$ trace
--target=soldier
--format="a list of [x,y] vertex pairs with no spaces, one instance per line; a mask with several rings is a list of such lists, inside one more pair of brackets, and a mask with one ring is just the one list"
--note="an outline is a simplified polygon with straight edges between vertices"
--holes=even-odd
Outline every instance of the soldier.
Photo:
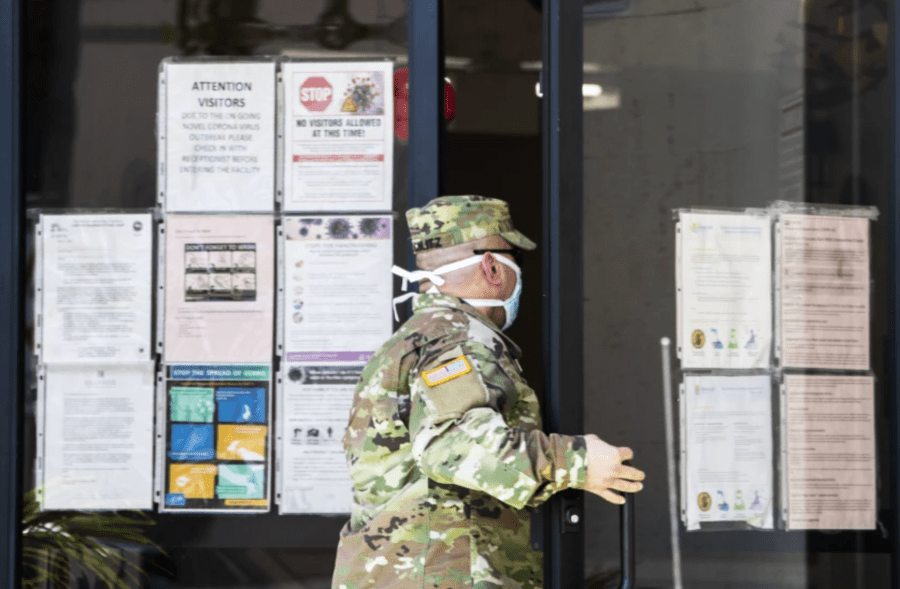
[[515,320],[523,280],[517,260],[522,250],[533,250],[537,245],[513,228],[506,202],[477,196],[443,196],[406,213],[419,270],[409,273],[394,267],[405,281],[419,281],[421,294],[408,294],[398,299],[413,297],[414,314],[369,361],[357,386],[349,422],[343,441],[354,486],[352,518],[342,530],[332,589],[395,588],[542,588],[542,556],[530,547],[530,511],[556,492],[567,488],[584,489],[617,504],[625,501],[616,491],[638,492],[645,474],[621,462],[632,457],[631,449],[611,446],[593,435],[575,436],[542,433],[538,400],[521,375],[519,348],[501,332]]

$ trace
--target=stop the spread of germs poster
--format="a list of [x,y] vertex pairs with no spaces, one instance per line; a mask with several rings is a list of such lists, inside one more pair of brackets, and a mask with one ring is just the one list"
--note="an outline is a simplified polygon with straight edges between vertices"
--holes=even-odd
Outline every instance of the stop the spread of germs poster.
[[165,483],[163,511],[237,511],[260,512],[269,510],[270,468],[270,389],[271,369],[270,365],[180,365],[167,367],[166,392],[166,421],[165,448],[162,479]]

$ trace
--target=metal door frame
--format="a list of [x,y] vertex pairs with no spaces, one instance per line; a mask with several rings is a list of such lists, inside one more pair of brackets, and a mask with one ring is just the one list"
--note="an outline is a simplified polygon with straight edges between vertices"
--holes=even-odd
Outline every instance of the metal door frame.
[[0,301],[5,312],[0,315],[0,406],[2,413],[0,429],[0,470],[4,473],[0,494],[0,582],[9,587],[17,587],[20,573],[21,499],[22,464],[20,453],[23,368],[22,314],[23,284],[22,278],[23,254],[21,231],[23,225],[20,182],[21,146],[19,127],[20,115],[20,0],[0,0],[0,109],[0,216]]
[[[569,434],[583,434],[583,362],[582,167],[582,71],[583,53],[582,30],[582,2],[578,0],[543,0],[543,17],[541,89],[543,94],[541,124],[543,152],[543,326],[546,339],[543,347],[545,404],[544,412],[547,431]],[[583,497],[581,491],[567,491],[553,496],[546,514],[544,550],[544,586],[549,589],[583,588],[585,578]]]

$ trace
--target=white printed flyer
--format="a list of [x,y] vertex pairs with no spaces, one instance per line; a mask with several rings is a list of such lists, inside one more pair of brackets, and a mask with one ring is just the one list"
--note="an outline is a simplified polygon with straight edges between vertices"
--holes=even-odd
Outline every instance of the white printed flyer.
[[284,295],[283,316],[285,357],[288,362],[365,362],[392,335],[392,302],[393,277],[391,273],[393,254],[392,217],[387,215],[375,216],[320,216],[284,217]]
[[772,459],[773,441],[770,379],[768,375],[734,377],[686,375],[683,387],[684,443],[685,455],[682,476],[685,523],[688,530],[699,530],[703,524],[721,522],[740,522],[759,529],[772,529],[774,508]]
[[153,219],[151,214],[82,214],[76,215],[41,215],[40,226],[42,285],[42,339],[41,361],[45,363],[74,362],[95,362],[108,363],[145,361],[150,359],[151,345],[151,315]]
[[677,236],[678,300],[678,347],[683,369],[706,368],[768,368],[772,344],[771,230],[767,215],[699,213],[681,213],[680,218],[680,232]]
[[275,192],[275,113],[275,61],[223,62],[188,62],[164,60],[160,77],[159,159],[161,170],[160,186],[167,212],[197,212],[220,211],[249,212],[274,210]]
[[82,366],[66,365],[45,367],[43,447],[39,449],[43,457],[44,465],[42,508],[47,509],[107,510],[112,509],[151,509],[153,505],[153,442],[154,366],[152,362],[130,365]]
[[363,368],[362,364],[319,364],[290,364],[286,367],[280,401],[281,444],[279,450],[281,465],[280,481],[281,513],[341,514],[350,512],[353,486],[349,474],[342,442],[347,425],[355,387]]
[[252,363],[270,363],[272,354],[274,282],[274,219],[267,215],[225,215],[205,216],[169,215],[165,226],[165,305],[164,362],[169,363],[221,364]]
[[289,62],[282,63],[284,115],[283,208],[288,212],[333,211],[388,211],[392,208],[393,152],[393,63],[388,61],[358,62]]

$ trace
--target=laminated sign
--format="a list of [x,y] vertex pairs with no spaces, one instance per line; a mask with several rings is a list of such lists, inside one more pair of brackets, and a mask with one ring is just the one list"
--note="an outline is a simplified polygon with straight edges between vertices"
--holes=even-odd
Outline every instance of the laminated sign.
[[151,294],[152,273],[148,271],[152,260],[153,220],[151,214],[80,214],[76,215],[42,215],[38,228],[42,287],[37,292],[41,316],[42,362],[133,363],[150,360]]
[[165,238],[165,308],[164,359],[166,363],[177,362],[205,364],[251,362],[270,362],[272,357],[274,266],[274,219],[267,215],[167,215]]
[[270,365],[180,365],[167,368],[166,391],[166,431],[162,474],[164,502],[163,511],[269,511],[270,449]]
[[275,61],[209,62],[169,60],[163,62],[160,75],[159,118],[159,153],[161,198],[168,212],[197,212],[224,211],[245,212],[274,210],[275,170]]
[[370,62],[320,62],[316,63],[286,62],[282,64],[284,142],[283,177],[283,208],[290,212],[315,211],[389,211],[392,205],[393,147],[393,88],[392,63],[387,61]]
[[764,368],[769,365],[772,337],[771,236],[769,217],[764,214],[736,214],[681,212],[677,237],[678,325],[678,347],[683,369],[704,368]]

